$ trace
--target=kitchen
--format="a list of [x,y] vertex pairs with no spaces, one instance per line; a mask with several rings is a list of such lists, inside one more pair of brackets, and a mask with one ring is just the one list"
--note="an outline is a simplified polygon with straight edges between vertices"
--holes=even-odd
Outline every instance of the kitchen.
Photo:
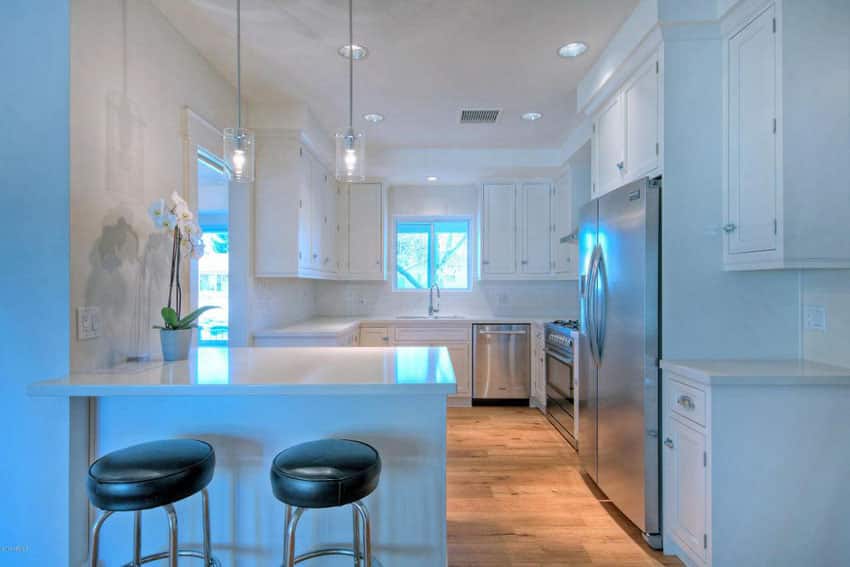
[[[310,550],[328,546],[357,565],[840,565],[850,550],[840,517],[850,500],[844,481],[850,458],[835,435],[849,424],[850,254],[848,182],[838,167],[850,154],[850,9],[841,1],[724,0],[684,3],[669,0],[412,2],[259,0],[14,0],[2,34],[11,67],[0,100],[16,142],[2,150],[9,174],[1,198],[10,218],[4,229],[2,400],[9,445],[2,471],[14,489],[0,531],[0,565],[120,565],[150,555],[172,561],[169,529],[182,549],[179,564],[266,565],[303,559],[306,564],[337,565]],[[102,469],[140,443],[193,440],[215,452],[215,474],[156,510],[117,507]],[[345,511],[293,488],[286,462],[315,442],[357,443],[358,458],[371,462]],[[322,450],[319,459],[342,459],[352,453]]]

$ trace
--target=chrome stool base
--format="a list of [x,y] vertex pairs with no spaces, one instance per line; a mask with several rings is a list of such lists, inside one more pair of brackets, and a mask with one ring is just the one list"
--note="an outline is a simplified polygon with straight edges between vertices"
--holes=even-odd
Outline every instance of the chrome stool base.
[[287,504],[285,508],[284,541],[284,558],[281,567],[292,567],[301,562],[324,556],[347,556],[353,558],[355,567],[382,567],[380,562],[372,558],[371,545],[371,523],[368,511],[365,505],[362,501],[351,503],[353,523],[353,548],[342,548],[338,547],[320,548],[295,556],[295,539],[296,529],[302,515],[308,508],[295,507]]
[[[134,562],[130,562],[123,565],[123,567],[138,567],[141,565],[152,562],[166,560],[170,558],[170,553],[166,551],[142,557],[138,563]],[[204,553],[200,551],[190,550],[178,550],[177,555],[180,557],[188,557],[198,559],[204,561],[205,559]],[[217,558],[211,556],[209,563],[204,567],[221,567],[221,564]]]
[[[178,567],[178,557],[186,557],[199,559],[203,561],[204,567],[221,567],[220,561],[211,554],[210,524],[209,513],[209,497],[207,489],[203,488],[200,492],[202,496],[203,532],[203,550],[179,549],[178,543],[177,514],[172,504],[167,504],[160,507],[168,515],[169,531],[169,550],[164,552],[141,556],[141,510],[134,511],[133,560],[127,563],[122,567],[139,567],[144,564],[156,561],[169,561],[169,567]],[[98,567],[100,540],[100,531],[106,520],[116,512],[112,511],[105,511],[97,520],[93,528],[90,552],[90,567]]]

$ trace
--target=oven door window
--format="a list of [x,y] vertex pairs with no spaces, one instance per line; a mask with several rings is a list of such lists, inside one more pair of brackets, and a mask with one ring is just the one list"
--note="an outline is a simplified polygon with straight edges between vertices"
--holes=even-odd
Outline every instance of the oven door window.
[[574,415],[573,407],[574,403],[573,370],[572,365],[563,362],[547,354],[546,359],[547,396],[551,402],[555,403],[572,416]]

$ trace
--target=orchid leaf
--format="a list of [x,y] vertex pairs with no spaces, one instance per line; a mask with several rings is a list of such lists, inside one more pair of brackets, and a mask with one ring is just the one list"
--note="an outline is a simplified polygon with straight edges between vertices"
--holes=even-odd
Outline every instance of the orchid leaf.
[[180,329],[184,329],[192,327],[195,321],[204,313],[209,310],[219,308],[216,306],[204,306],[192,312],[185,317],[176,322],[176,328]]
[[170,329],[177,328],[179,324],[179,320],[176,312],[173,308],[169,307],[165,307],[161,309],[161,314],[166,327]]

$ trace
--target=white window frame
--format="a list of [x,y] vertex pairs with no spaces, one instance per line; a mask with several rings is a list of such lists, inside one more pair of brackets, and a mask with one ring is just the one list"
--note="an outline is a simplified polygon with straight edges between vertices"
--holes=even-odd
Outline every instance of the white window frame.
[[431,225],[431,244],[432,248],[431,257],[436,257],[435,252],[436,240],[434,236],[433,224],[443,222],[466,222],[468,227],[467,234],[468,241],[467,270],[468,287],[464,289],[453,288],[441,289],[441,293],[456,293],[465,294],[473,291],[475,284],[475,278],[473,272],[475,248],[473,244],[475,227],[473,217],[469,215],[432,215],[426,216],[394,215],[392,225],[392,249],[389,272],[392,280],[392,291],[402,293],[428,293],[430,288],[397,288],[397,281],[398,229],[398,224],[418,223]]

